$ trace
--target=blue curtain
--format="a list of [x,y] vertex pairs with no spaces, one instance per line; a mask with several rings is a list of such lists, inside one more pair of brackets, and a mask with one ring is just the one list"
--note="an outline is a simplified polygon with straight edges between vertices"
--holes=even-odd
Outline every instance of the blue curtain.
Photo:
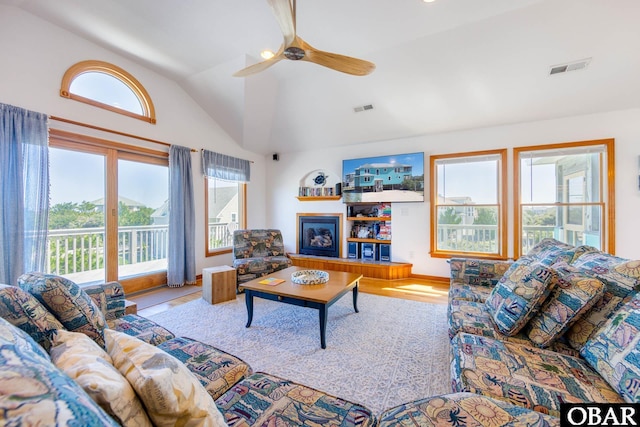
[[44,271],[46,255],[49,193],[48,148],[48,121],[47,115],[0,103],[0,283],[17,285],[17,278],[23,273],[33,271]]
[[250,161],[245,160],[217,153],[206,150],[202,150],[201,155],[201,160],[203,175],[211,178],[215,178],[229,181],[246,182],[250,182]]
[[179,287],[185,284],[196,284],[195,253],[195,215],[191,158],[191,150],[186,147],[171,145],[169,155],[169,230],[168,243],[169,247],[167,280],[169,287]]

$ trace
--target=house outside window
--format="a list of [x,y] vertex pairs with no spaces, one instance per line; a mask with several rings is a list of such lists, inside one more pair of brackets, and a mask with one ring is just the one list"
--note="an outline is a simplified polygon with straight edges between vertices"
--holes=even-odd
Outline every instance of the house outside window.
[[205,201],[207,224],[207,237],[206,256],[210,256],[230,252],[233,242],[233,232],[238,229],[242,229],[246,227],[246,215],[243,215],[246,197],[246,184],[238,182],[205,177],[206,183]]
[[515,256],[524,255],[543,238],[553,238],[571,245],[587,245],[612,253],[614,249],[614,213],[612,209],[614,197],[613,139],[517,148],[514,150],[514,176],[518,179],[515,191],[515,212],[516,216],[515,245]]
[[435,257],[468,256],[494,258],[506,258],[506,228],[505,193],[503,186],[506,175],[506,149],[477,152],[431,156],[431,208],[431,256]]

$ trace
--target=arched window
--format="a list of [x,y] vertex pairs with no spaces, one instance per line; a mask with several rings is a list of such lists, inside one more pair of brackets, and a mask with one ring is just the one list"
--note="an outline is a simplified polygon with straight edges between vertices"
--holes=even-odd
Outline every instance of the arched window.
[[106,62],[89,60],[80,62],[69,68],[63,76],[60,93],[62,97],[72,99],[155,124],[156,123],[154,106],[148,93],[137,79],[121,68]]

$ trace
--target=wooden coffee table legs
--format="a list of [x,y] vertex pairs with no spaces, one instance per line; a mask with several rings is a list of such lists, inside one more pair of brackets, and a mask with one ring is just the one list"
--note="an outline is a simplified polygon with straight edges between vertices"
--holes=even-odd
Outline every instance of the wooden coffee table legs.
[[[282,296],[253,290],[245,289],[245,301],[247,309],[247,319],[246,328],[250,327],[253,319],[253,300],[254,296],[270,300],[277,301],[299,306],[314,308],[319,311],[319,320],[320,332],[321,348],[326,350],[326,329],[328,310],[329,307],[344,295],[343,293],[327,303],[321,303],[295,298]],[[359,311],[357,306],[358,288],[357,284],[352,290],[354,312],[358,313]]]

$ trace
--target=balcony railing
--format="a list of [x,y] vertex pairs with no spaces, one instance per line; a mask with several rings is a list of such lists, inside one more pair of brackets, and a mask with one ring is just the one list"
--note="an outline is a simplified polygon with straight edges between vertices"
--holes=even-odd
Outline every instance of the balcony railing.
[[232,246],[233,240],[233,230],[238,229],[238,224],[234,222],[230,223],[208,223],[208,247],[210,250],[215,249],[228,247]]
[[[439,224],[437,228],[438,249],[470,252],[493,253],[498,253],[498,230],[497,225]],[[555,226],[524,226],[522,233],[522,249],[521,253],[526,253],[534,246],[546,237],[554,237]]]
[[[105,230],[101,227],[94,228],[62,229],[50,230],[48,234],[47,265],[47,272],[52,274],[65,275],[100,270],[105,267]],[[151,263],[158,265],[155,261],[167,259],[168,253],[168,225],[150,225],[146,226],[120,226],[118,233],[118,266],[128,266],[136,264]],[[229,225],[225,223],[211,223],[209,227],[210,244],[217,244],[217,247],[232,246],[232,236]]]

